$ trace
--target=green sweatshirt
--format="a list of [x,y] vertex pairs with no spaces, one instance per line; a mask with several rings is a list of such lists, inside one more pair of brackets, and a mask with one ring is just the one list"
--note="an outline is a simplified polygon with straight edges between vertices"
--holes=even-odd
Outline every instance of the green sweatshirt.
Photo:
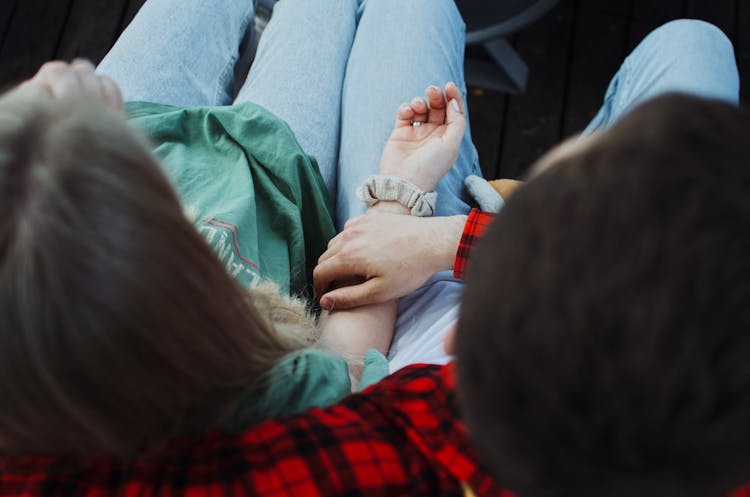
[[[233,106],[184,108],[141,102],[130,102],[125,106],[129,121],[150,139],[168,177],[178,193],[185,211],[198,230],[214,249],[227,270],[245,287],[250,287],[261,281],[270,280],[278,284],[282,291],[306,298],[311,298],[312,268],[335,231],[331,204],[315,159],[304,153],[286,123],[260,106],[250,103]],[[280,363],[269,375],[267,386],[261,391],[252,388],[227,422],[227,429],[234,431],[268,418],[293,415],[312,407],[322,407],[335,403],[349,393],[351,388],[346,361],[339,357],[313,350],[301,352]],[[383,355],[371,350],[366,357],[361,387],[371,384],[388,374],[388,363]]]

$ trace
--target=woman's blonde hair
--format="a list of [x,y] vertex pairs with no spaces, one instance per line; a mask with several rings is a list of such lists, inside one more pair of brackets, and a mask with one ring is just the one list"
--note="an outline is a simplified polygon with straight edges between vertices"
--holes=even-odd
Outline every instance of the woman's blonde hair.
[[0,400],[0,454],[54,453],[77,454],[106,453],[123,456],[157,446],[175,436],[201,433],[216,426],[246,389],[269,371],[283,356],[315,340],[316,331],[303,310],[294,311],[270,286],[248,295],[225,271],[214,253],[184,216],[177,198],[145,142],[129,129],[124,118],[83,100],[36,100],[17,91],[0,98]]

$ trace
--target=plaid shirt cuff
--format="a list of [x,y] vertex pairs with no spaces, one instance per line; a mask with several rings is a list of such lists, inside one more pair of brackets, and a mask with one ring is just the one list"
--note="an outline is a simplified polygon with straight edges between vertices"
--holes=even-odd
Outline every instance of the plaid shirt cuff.
[[454,263],[454,277],[459,278],[463,278],[467,272],[471,252],[488,227],[494,219],[494,214],[480,211],[474,207],[468,216],[463,232]]

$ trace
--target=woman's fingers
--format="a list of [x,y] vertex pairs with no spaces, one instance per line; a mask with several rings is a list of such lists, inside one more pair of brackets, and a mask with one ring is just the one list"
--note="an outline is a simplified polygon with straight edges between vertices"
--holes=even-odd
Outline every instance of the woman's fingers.
[[83,59],[76,59],[71,64],[61,61],[56,61],[45,63],[33,78],[23,83],[21,87],[43,92],[53,98],[82,98],[97,101],[114,110],[122,110],[124,106],[122,94],[119,88],[109,77],[96,75],[95,67],[90,61]]
[[95,69],[92,63],[83,59],[77,59],[72,62],[71,67],[75,76],[76,76],[81,87],[82,94],[88,97],[93,97],[100,101],[103,97],[102,91],[99,79],[95,73]]
[[414,111],[413,122],[417,122],[426,123],[428,118],[428,113],[429,109],[428,105],[424,99],[420,97],[415,97],[411,102],[411,107]]
[[434,85],[427,88],[426,93],[429,105],[428,120],[429,123],[439,126],[445,124],[446,114],[446,100],[442,90]]
[[397,112],[396,123],[395,127],[399,128],[407,126],[411,126],[413,117],[415,113],[411,107],[408,103],[403,103],[399,108]]
[[102,94],[105,102],[110,108],[117,110],[124,110],[124,100],[120,89],[114,81],[107,76],[98,76],[101,87]]
[[81,96],[81,87],[75,74],[71,67],[67,63],[55,61],[44,64],[34,79],[38,78],[41,83],[48,88],[49,92],[53,98],[58,98],[72,96]]
[[449,83],[446,87],[446,96],[448,100],[446,120],[447,128],[444,137],[446,141],[456,146],[460,143],[464,136],[466,128],[465,107],[461,93],[457,86],[453,83]]
[[458,112],[463,115],[465,112],[465,108],[462,94],[460,90],[455,83],[449,82],[445,88],[446,99],[449,103],[452,100],[456,100],[459,106]]

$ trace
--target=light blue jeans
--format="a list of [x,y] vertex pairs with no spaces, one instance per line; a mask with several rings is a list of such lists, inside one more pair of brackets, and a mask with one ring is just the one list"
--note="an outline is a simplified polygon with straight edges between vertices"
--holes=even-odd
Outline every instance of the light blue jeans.
[[589,133],[609,127],[637,104],[659,95],[670,92],[680,92],[702,97],[721,100],[734,104],[739,104],[739,77],[733,47],[730,41],[720,29],[706,22],[697,20],[677,20],[668,23],[650,33],[625,60],[608,87],[601,109],[583,133]]
[[[280,0],[262,39],[247,80],[236,97],[231,92],[240,44],[254,17],[252,0],[149,0],[97,69],[119,83],[126,100],[141,100],[185,106],[225,105],[253,100],[288,122],[304,150],[318,159],[325,182],[336,201],[337,226],[363,211],[353,192],[368,175],[377,173],[381,151],[393,125],[397,105],[423,92],[428,85],[455,81],[465,93],[463,73],[464,26],[452,0],[353,0]],[[738,103],[739,81],[732,45],[719,29],[700,21],[673,21],[652,32],[627,58],[609,86],[601,110],[584,132],[588,133],[608,127],[639,102],[671,90]],[[442,350],[444,336],[457,317],[462,284],[443,271],[401,301],[390,357],[392,371],[414,362],[444,363],[449,359]],[[477,155],[468,129],[456,164],[439,185],[438,215],[466,213],[470,207],[463,191],[463,179],[470,174],[479,174]]]
[[[378,172],[381,153],[395,122],[397,105],[424,93],[425,87],[455,81],[465,94],[463,63],[465,27],[453,0],[280,0],[264,33],[247,79],[235,98],[231,93],[241,40],[254,18],[252,0],[148,0],[97,70],[112,77],[122,89],[126,101],[141,100],[184,106],[212,106],[253,101],[287,121],[304,150],[317,158],[323,177],[336,206],[336,222],[340,228],[348,218],[365,212],[354,191],[367,177]],[[463,177],[481,172],[468,129],[456,165],[438,186],[438,215],[467,213],[470,206],[463,189]]]

